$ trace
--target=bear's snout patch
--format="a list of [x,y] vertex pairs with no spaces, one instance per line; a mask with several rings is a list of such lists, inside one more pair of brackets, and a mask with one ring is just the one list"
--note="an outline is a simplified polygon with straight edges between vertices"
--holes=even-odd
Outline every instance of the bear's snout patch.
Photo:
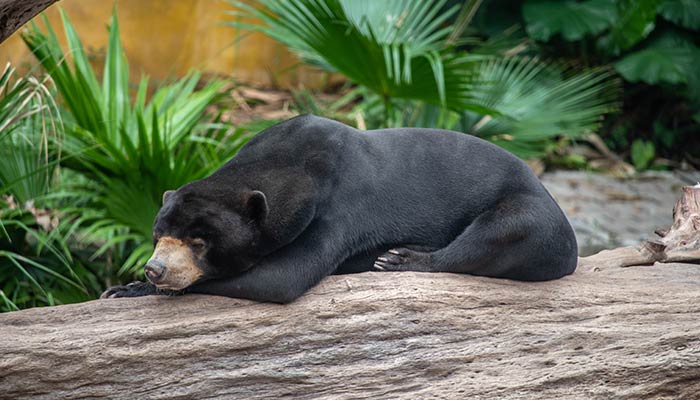
[[[146,275],[148,279],[160,289],[181,290],[193,284],[202,277],[203,271],[196,264],[194,255],[190,247],[182,240],[171,237],[163,237],[158,240],[152,258],[148,261]],[[150,271],[148,266],[154,266]]]

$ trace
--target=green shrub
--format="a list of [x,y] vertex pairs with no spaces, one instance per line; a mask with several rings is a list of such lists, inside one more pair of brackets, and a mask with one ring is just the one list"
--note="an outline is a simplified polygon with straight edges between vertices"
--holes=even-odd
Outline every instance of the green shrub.
[[[640,158],[640,154],[657,154],[678,160],[686,155],[692,158],[700,157],[699,125],[700,86],[700,0],[598,0],[576,1],[528,0],[523,2],[522,13],[528,35],[539,43],[541,52],[546,55],[571,58],[577,62],[592,65],[611,64],[616,72],[626,81],[623,102],[622,112],[610,118],[603,133],[609,145],[616,151],[629,151],[631,161],[639,168],[647,168],[653,164],[644,157]],[[656,148],[653,152],[640,150],[643,142],[649,142],[643,148]]]
[[16,78],[13,68],[8,64],[0,77],[0,196],[0,291],[0,312],[40,305],[84,300],[88,299],[88,290],[82,277],[81,266],[76,264],[68,247],[65,226],[60,223],[58,213],[51,208],[59,202],[50,195],[57,186],[59,151],[52,144],[54,140],[60,139],[62,127],[57,108],[45,83],[31,76]]

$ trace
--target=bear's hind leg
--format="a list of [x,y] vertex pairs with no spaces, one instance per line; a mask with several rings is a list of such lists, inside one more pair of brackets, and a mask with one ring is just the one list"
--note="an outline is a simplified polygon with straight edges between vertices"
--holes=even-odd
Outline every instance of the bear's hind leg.
[[387,271],[449,272],[525,280],[543,280],[554,279],[572,272],[576,262],[575,238],[567,230],[568,225],[562,224],[554,210],[545,206],[535,197],[518,196],[502,201],[499,205],[476,218],[466,229],[447,246],[432,252],[425,252],[404,248],[394,248],[376,259],[374,268]]

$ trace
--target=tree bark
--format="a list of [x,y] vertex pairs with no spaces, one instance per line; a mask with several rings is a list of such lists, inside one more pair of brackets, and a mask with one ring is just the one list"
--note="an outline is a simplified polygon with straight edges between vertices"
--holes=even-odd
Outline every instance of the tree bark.
[[38,14],[59,0],[0,0],[0,44],[18,29]]
[[697,399],[700,388],[700,266],[689,264],[657,264],[653,267],[582,270],[560,280],[531,283],[453,274],[409,273],[368,273],[330,277],[290,305],[263,304],[237,299],[196,295],[103,300],[70,305],[0,314],[0,398],[65,399],[90,398],[191,399],[214,398],[266,399],[353,399],[357,398],[426,399]]
[[700,184],[693,186],[686,186],[682,188],[681,198],[677,202],[673,210],[673,223],[669,230],[658,229],[654,232],[661,238],[646,240],[636,247],[626,247],[610,250],[605,250],[592,256],[579,258],[579,268],[611,268],[646,265],[650,265],[656,262],[700,262]]

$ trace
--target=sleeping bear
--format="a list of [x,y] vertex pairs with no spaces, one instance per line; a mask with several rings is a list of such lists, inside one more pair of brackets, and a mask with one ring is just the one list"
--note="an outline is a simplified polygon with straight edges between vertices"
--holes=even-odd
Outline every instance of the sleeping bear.
[[565,215],[526,164],[508,152],[488,142],[463,133],[434,129],[404,128],[361,131],[329,119],[306,114],[268,128],[249,141],[237,155],[210,176],[165,193],[153,227],[154,253],[144,268],[147,281],[109,288],[101,297],[130,297],[154,294],[201,293],[288,304],[330,274],[381,271],[449,272],[528,281],[553,280],[574,272],[577,262],[577,246],[574,233]]

